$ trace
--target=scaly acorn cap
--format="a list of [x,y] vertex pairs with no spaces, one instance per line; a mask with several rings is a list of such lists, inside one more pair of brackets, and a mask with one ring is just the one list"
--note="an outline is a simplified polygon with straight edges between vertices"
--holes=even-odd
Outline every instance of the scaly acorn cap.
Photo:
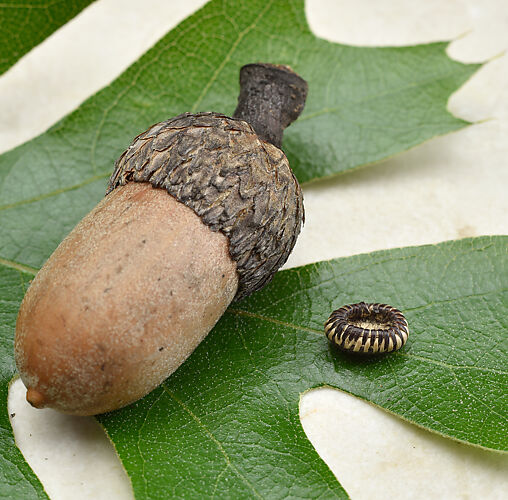
[[230,256],[236,263],[240,283],[234,300],[240,300],[266,285],[277,271],[286,261],[294,246],[304,219],[303,197],[300,187],[283,152],[272,143],[281,144],[283,128],[297,118],[303,108],[307,92],[307,83],[287,67],[264,64],[250,64],[242,68],[240,75],[241,90],[238,107],[233,118],[217,113],[186,113],[154,125],[134,139],[130,146],[118,159],[108,185],[107,194],[116,188],[129,182],[149,182],[153,187],[164,189],[173,197],[193,210],[212,231],[220,231],[228,237]]

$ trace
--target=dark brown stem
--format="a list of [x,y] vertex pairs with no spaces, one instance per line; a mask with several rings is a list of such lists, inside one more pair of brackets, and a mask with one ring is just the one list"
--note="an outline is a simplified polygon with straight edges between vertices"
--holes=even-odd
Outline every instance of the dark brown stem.
[[304,107],[308,88],[307,82],[287,66],[259,63],[244,65],[240,71],[240,94],[238,100],[238,104],[233,117],[244,120],[250,124],[261,139],[271,143],[280,148],[284,129],[299,116]]

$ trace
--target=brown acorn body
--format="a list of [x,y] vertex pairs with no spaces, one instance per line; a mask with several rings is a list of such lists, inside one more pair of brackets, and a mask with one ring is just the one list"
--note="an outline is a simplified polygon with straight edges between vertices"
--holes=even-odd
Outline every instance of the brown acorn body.
[[33,391],[28,396],[37,407],[49,406],[64,412],[82,415],[102,413],[129,404],[156,387],[184,361],[212,328],[235,296],[238,284],[236,265],[229,255],[227,238],[219,232],[212,232],[193,211],[164,192],[146,184],[133,183],[116,190],[83,219],[60,245],[33,281],[21,307],[17,325],[15,349],[18,368],[25,385]]
[[[214,326],[232,300],[241,299],[264,286],[287,259],[295,243],[303,221],[303,203],[301,190],[282,151],[262,137],[269,135],[279,145],[283,128],[298,116],[306,96],[306,83],[288,68],[269,65],[247,65],[243,74],[248,76],[234,119],[217,113],[184,114],[155,125],[139,135],[117,161],[105,199],[81,221],[55,251],[31,284],[21,306],[16,327],[15,354],[18,370],[27,389],[27,400],[36,408],[51,407],[66,413],[88,415],[114,410],[141,398],[176,370]],[[280,127],[255,130],[241,117],[256,119],[261,114]]]

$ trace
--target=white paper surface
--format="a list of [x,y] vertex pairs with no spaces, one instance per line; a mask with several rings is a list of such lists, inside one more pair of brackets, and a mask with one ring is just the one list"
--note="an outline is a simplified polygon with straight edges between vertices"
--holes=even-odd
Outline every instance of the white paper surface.
[[[508,48],[508,6],[504,0],[428,0],[422,3],[408,0],[314,0],[307,3],[308,21],[316,34],[333,41],[358,45],[406,45],[455,38],[448,50],[450,56],[465,62],[490,61],[450,100],[449,109],[458,116],[483,123],[434,140],[380,164],[305,187],[306,224],[287,267],[386,248],[431,243],[463,237],[490,234],[508,234],[508,56],[502,52]],[[508,498],[508,457],[459,444],[415,427],[363,401],[329,388],[307,392],[302,398],[300,412],[304,428],[315,447],[353,499],[461,498],[504,499]],[[0,80],[0,151],[5,151],[37,135],[112,80],[177,23],[201,5],[203,1],[123,0],[99,0],[17,63]],[[19,380],[11,385],[9,408],[17,442],[52,499],[132,499],[130,483],[107,438],[93,418],[62,416],[51,410],[34,410],[24,400],[24,388]]]

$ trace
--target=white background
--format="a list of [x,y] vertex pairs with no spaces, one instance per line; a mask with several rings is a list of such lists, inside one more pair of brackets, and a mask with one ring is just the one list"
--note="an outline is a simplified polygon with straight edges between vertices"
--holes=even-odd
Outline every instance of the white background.
[[[286,267],[397,246],[415,245],[484,234],[508,234],[508,55],[508,6],[505,0],[427,0],[421,3],[410,0],[311,0],[306,7],[310,26],[317,35],[338,42],[360,45],[403,45],[453,39],[448,55],[464,62],[490,61],[450,100],[449,109],[458,116],[481,123],[450,135],[435,139],[389,161],[304,188],[307,221],[294,252]],[[417,428],[362,401],[335,390],[321,388],[302,396],[300,412],[305,432],[353,499],[392,498],[502,499],[508,496],[508,457],[459,444]],[[152,0],[99,0],[34,50],[0,78],[0,151],[5,151],[37,135],[112,80],[178,22],[204,3],[199,0],[174,1]],[[23,385],[18,381],[11,386],[9,406],[17,442],[52,499],[132,499],[131,485],[106,437],[94,419],[60,415],[50,410],[34,410],[24,402]]]

